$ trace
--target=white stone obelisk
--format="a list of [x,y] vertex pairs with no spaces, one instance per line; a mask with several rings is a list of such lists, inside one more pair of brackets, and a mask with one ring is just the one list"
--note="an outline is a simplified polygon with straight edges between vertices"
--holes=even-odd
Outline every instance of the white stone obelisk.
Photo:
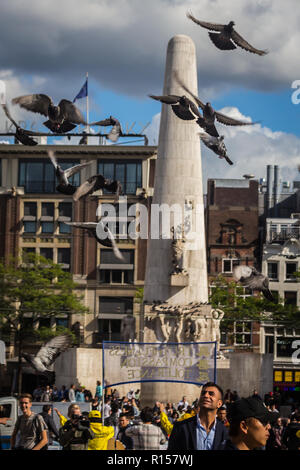
[[[196,238],[186,240],[182,245],[174,243],[164,231],[166,237],[157,239],[150,238],[148,244],[144,296],[144,342],[186,342],[186,315],[192,311],[192,305],[196,304],[197,317],[211,320],[211,305],[201,305],[208,302],[207,272],[201,154],[199,134],[200,128],[195,121],[185,121],[176,116],[170,105],[163,104],[162,108],[157,159],[155,172],[154,193],[151,208],[151,218],[155,210],[155,205],[173,207],[183,215],[185,206],[192,208],[192,232],[196,233]],[[191,99],[175,79],[174,72],[176,72],[181,80],[194,94],[198,95],[195,45],[191,39],[184,35],[177,35],[168,42],[163,95],[186,95]],[[189,401],[199,397],[199,385],[183,383],[155,381],[141,384],[141,397],[143,405],[153,406],[154,400],[178,402],[184,394]],[[174,270],[174,252],[175,257],[183,251],[181,270]],[[211,326],[207,326],[205,335],[209,339]],[[158,309],[160,304],[162,306],[161,315]],[[162,217],[166,217],[165,211]]]
[[[185,121],[176,116],[170,105],[162,104],[157,161],[156,165],[154,191],[152,206],[165,204],[171,207],[179,207],[182,215],[185,204],[193,208],[193,229],[197,234],[197,246],[189,242],[185,244],[187,248],[184,254],[184,268],[188,273],[188,281],[185,286],[173,285],[170,279],[170,273],[172,269],[172,244],[170,239],[150,239],[148,245],[144,297],[144,301],[148,303],[155,301],[167,302],[172,305],[176,304],[185,305],[191,302],[208,302],[207,272],[202,175],[201,155],[199,133],[201,127],[194,121]],[[163,94],[185,95],[192,99],[177,82],[174,76],[175,70],[188,88],[196,95],[198,95],[195,45],[189,37],[184,35],[177,35],[168,42]]]

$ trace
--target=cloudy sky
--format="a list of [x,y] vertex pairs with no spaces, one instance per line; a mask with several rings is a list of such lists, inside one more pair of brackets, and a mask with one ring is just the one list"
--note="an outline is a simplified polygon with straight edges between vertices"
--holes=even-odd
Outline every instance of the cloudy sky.
[[[186,34],[195,41],[198,69],[198,94],[202,101],[211,101],[217,110],[260,123],[250,128],[230,128],[218,124],[219,132],[225,135],[228,152],[235,164],[231,167],[202,146],[204,177],[240,178],[245,173],[252,173],[258,178],[265,176],[267,164],[280,164],[282,180],[300,178],[296,168],[300,161],[300,105],[292,104],[292,83],[300,78],[299,46],[300,42],[300,8],[298,0],[169,0],[42,0],[12,0],[1,2],[0,31],[0,79],[5,81],[8,101],[15,96],[30,93],[47,93],[56,103],[62,98],[73,99],[85,81],[85,73],[89,73],[89,92],[90,120],[100,120],[112,114],[121,121],[123,128],[137,133],[149,122],[146,132],[150,144],[157,144],[160,113],[160,104],[148,98],[148,94],[162,93],[167,43],[175,34]],[[240,49],[233,51],[219,51],[211,42],[206,31],[187,19],[186,13],[189,9],[199,19],[224,24],[234,20],[239,33],[258,49],[267,49],[270,53],[262,58]],[[40,129],[43,118],[11,106],[11,111],[14,117]],[[6,125],[3,113],[0,115],[0,127],[3,133]],[[84,99],[78,105],[84,110]]]

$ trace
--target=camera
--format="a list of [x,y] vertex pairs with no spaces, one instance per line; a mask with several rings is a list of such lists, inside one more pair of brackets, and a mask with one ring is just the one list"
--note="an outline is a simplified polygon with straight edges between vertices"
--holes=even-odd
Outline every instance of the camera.
[[72,421],[72,425],[77,427],[77,429],[90,427],[89,426],[90,424],[90,422],[87,416],[81,415],[72,414],[71,419]]

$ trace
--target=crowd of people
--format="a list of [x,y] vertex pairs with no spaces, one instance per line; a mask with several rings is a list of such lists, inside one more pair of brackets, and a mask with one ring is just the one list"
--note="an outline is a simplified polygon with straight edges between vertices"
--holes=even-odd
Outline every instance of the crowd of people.
[[[216,384],[211,381],[202,387],[201,394],[190,403],[184,395],[178,403],[168,403],[155,402],[152,407],[140,407],[140,390],[131,390],[121,398],[118,391],[109,387],[102,388],[99,380],[93,395],[82,387],[76,389],[72,384],[68,390],[64,387],[59,391],[55,386],[33,391],[34,401],[38,397],[45,402],[53,400],[53,396],[58,397],[55,401],[70,401],[67,416],[62,415],[55,407],[54,411],[59,417],[59,429],[54,424],[51,405],[44,404],[42,413],[38,415],[31,411],[32,396],[28,394],[21,395],[19,402],[22,414],[17,421],[11,440],[11,449],[30,449],[35,450],[46,449],[56,441],[63,450],[158,450],[167,449],[171,451],[212,450],[300,450],[300,414],[298,404],[294,404],[289,417],[280,416],[280,394],[269,393],[262,398],[255,389],[248,398],[240,398],[237,392],[229,390],[224,391]],[[90,401],[90,412],[82,412],[79,405],[83,401]],[[19,433],[18,443],[15,439]]]

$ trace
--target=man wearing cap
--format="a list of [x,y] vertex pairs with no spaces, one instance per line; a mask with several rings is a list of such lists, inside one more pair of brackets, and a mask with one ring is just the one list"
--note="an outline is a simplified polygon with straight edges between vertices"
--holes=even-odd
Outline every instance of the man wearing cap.
[[217,410],[223,405],[223,391],[218,385],[212,382],[207,382],[202,388],[199,400],[199,413],[190,418],[175,423],[169,439],[168,450],[217,450],[223,441],[224,443],[228,436],[228,431],[222,422],[217,419]]
[[263,403],[262,401],[254,397],[249,397],[238,400],[232,404],[229,410],[228,416],[230,424],[229,431],[229,439],[219,447],[219,450],[251,450],[265,446],[269,436],[270,423],[274,422],[278,417],[278,413],[271,413]]

